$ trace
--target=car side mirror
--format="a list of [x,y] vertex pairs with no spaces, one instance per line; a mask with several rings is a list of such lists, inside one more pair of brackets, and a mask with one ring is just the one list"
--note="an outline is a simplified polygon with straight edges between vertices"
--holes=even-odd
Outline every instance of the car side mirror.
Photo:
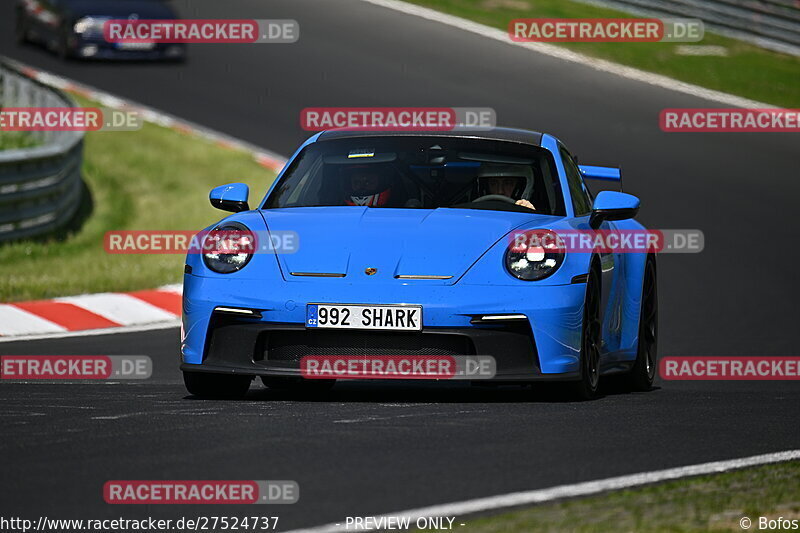
[[635,217],[638,212],[640,205],[640,200],[636,197],[632,195],[624,193],[612,191],[601,191],[595,198],[589,224],[593,229],[597,229],[603,221],[625,220]]
[[220,186],[215,188],[210,192],[209,198],[212,206],[221,210],[235,213],[249,210],[248,200],[249,194],[249,186],[243,183],[233,183]]

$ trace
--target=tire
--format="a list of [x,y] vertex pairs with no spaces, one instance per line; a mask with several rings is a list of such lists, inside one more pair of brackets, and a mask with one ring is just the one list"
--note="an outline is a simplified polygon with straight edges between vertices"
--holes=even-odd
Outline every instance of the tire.
[[648,257],[644,273],[640,314],[638,342],[636,362],[627,377],[627,387],[634,391],[647,391],[652,389],[658,365],[657,351],[658,329],[658,305],[656,264],[654,260]]
[[202,398],[241,398],[247,393],[252,379],[250,376],[204,373],[196,372],[183,372],[184,383],[188,392],[193,395]]
[[588,275],[584,308],[581,342],[580,365],[580,379],[572,384],[574,397],[579,400],[590,400],[596,398],[598,394],[600,377],[600,365],[599,365],[601,332],[600,313],[600,279],[597,268],[593,264]]
[[278,377],[261,376],[262,383],[268,388],[275,390],[291,390],[315,393],[323,393],[329,391],[334,385],[337,380],[327,379],[282,378]]

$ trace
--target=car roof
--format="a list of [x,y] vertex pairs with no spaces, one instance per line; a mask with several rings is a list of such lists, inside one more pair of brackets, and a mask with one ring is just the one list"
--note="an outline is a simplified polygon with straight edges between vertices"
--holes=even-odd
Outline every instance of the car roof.
[[349,129],[327,130],[322,132],[317,139],[317,143],[329,140],[349,138],[389,137],[393,136],[402,137],[435,137],[458,138],[470,138],[511,142],[536,146],[541,146],[542,133],[528,130],[508,128],[495,128],[491,129],[460,129],[448,131],[364,131]]

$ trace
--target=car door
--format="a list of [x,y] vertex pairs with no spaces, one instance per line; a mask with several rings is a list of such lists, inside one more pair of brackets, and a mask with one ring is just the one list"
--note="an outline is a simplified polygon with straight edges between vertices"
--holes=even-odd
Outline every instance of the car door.
[[[603,353],[614,352],[620,348],[622,328],[622,297],[620,293],[624,264],[618,253],[612,253],[606,250],[600,250],[598,254],[601,268],[601,315],[603,335],[601,349]],[[564,146],[560,144],[559,149],[566,176],[574,212],[573,227],[578,230],[587,231],[592,229],[589,225],[589,218],[591,214],[593,202],[593,196],[585,183],[574,158]],[[603,221],[598,229],[605,232],[617,229],[615,222]]]

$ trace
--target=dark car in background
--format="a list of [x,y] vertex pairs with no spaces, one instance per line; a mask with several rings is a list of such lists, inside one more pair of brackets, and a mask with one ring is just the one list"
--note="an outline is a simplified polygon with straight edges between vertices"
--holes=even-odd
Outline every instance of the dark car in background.
[[40,43],[63,58],[155,60],[162,59],[180,61],[186,57],[186,46],[182,44],[156,43],[151,42],[117,43],[107,42],[104,37],[103,26],[106,21],[113,19],[142,20],[147,19],[174,20],[179,17],[166,0],[17,0],[16,11],[16,38],[19,43],[32,42]]

